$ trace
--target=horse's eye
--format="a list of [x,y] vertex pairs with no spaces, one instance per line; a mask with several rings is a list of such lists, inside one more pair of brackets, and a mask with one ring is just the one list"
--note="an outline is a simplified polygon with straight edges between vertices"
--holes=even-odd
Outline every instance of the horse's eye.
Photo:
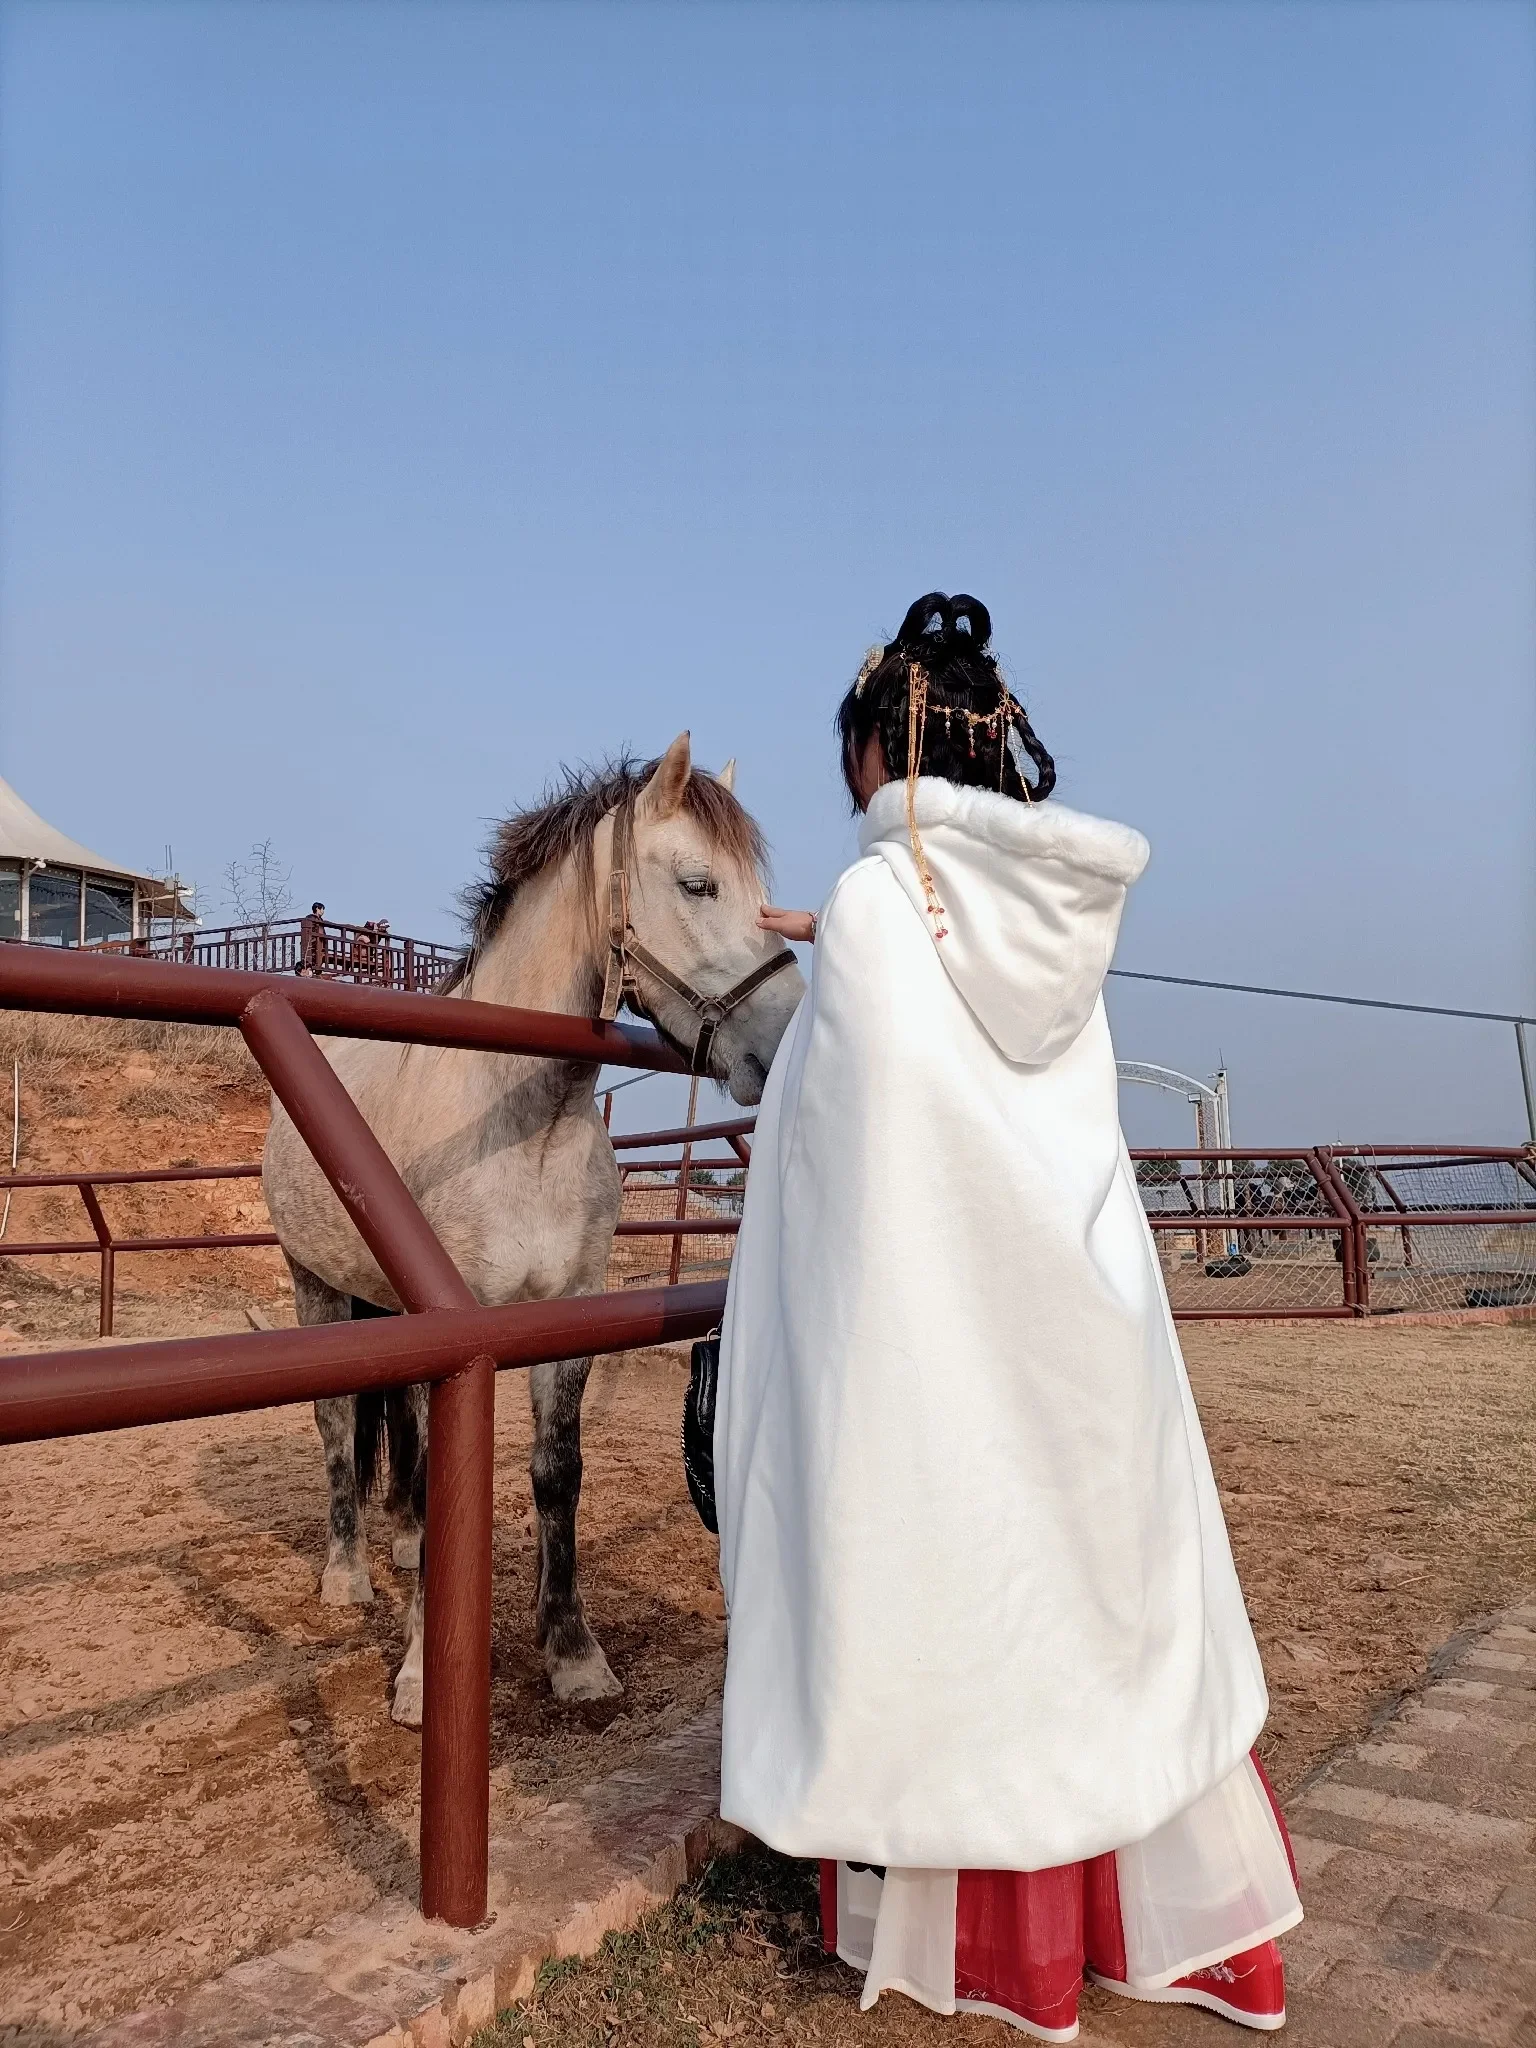
[[718,897],[718,884],[708,876],[686,875],[678,878],[680,886],[685,893],[697,899]]

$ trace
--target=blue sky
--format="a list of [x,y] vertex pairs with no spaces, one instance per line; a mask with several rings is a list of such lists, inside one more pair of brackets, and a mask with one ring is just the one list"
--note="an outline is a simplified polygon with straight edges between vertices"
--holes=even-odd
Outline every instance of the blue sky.
[[[158,862],[168,841],[217,920],[224,864],[270,834],[304,899],[442,937],[491,818],[533,795],[559,761],[661,746],[686,725],[703,761],[741,756],[741,790],[774,841],[779,900],[817,902],[853,847],[828,720],[864,650],[929,586],[977,591],[1073,805],[1131,819],[1155,847],[1122,937],[1122,965],[1536,1011],[1536,282],[1536,12],[1517,4],[768,5],[40,4],[3,0],[0,43],[0,769],[51,821],[120,860]],[[1517,1136],[1522,1118],[1509,1033],[1119,986],[1111,1002],[1121,1052],[1205,1073],[1227,1059],[1238,1138]],[[1127,1102],[1132,1137],[1183,1136],[1182,1103]]]

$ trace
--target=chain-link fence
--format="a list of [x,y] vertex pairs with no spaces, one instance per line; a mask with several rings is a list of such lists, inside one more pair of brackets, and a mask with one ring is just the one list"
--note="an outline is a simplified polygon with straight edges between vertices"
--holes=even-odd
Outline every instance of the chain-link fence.
[[623,1186],[621,1216],[610,1257],[607,1283],[610,1288],[671,1283],[716,1277],[728,1268],[741,1215],[753,1118],[614,1137]]
[[[1308,1316],[1344,1317],[1536,1304],[1536,1149],[1360,1146],[1278,1149],[1254,1156],[1231,1150],[1145,1149],[1130,1155],[1173,1311],[1180,1320]],[[750,1120],[615,1138],[624,1182],[623,1209],[609,1271],[610,1287],[716,1275],[729,1266],[745,1188]]]

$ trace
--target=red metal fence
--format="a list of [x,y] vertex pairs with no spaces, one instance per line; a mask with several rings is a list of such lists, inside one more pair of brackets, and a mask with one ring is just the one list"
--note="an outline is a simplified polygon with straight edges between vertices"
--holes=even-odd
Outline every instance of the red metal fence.
[[[1536,1304],[1536,1147],[1334,1146],[1263,1151],[1139,1149],[1130,1154],[1176,1320],[1381,1316],[1410,1311]],[[740,1154],[700,1156],[706,1138],[725,1139],[744,1153],[751,1120],[615,1137],[626,1192],[609,1285],[629,1286],[725,1271],[740,1218],[746,1173]],[[629,1236],[672,1240],[666,1267],[629,1248]]]
[[[660,1277],[628,1244],[632,1238],[670,1239],[666,1278],[674,1286],[684,1275],[696,1281],[726,1273],[740,1221],[754,1117],[615,1136],[611,1140],[618,1155],[623,1196],[608,1276],[610,1285],[635,1286]],[[625,1158],[623,1153],[659,1154],[675,1147],[679,1157]],[[728,1146],[724,1154],[700,1153],[711,1144]]]
[[1158,1245],[1172,1310],[1179,1320],[1289,1316],[1375,1317],[1412,1310],[1463,1309],[1536,1303],[1536,1149],[1527,1148],[1343,1145],[1248,1152],[1159,1149],[1133,1153],[1137,1182]]
[[310,1032],[677,1071],[682,1064],[652,1032],[585,1019],[357,987],[313,977],[280,979],[188,965],[173,976],[153,961],[23,946],[0,946],[0,1007],[236,1025],[408,1314],[392,1320],[15,1357],[0,1363],[0,1442],[23,1441],[207,1415],[404,1383],[430,1382],[421,1840],[422,1912],[464,1927],[476,1924],[486,1911],[488,1850],[493,1378],[495,1369],[681,1339],[708,1331],[723,1310],[724,1283],[481,1309]]
[[99,1259],[99,1334],[113,1335],[115,1300],[115,1260],[123,1252],[162,1252],[278,1246],[279,1240],[272,1231],[168,1236],[116,1236],[98,1198],[101,1188],[261,1177],[259,1163],[132,1171],[111,1170],[0,1175],[0,1191],[74,1188],[79,1191],[93,1234],[90,1239],[19,1242],[0,1238],[0,1258],[97,1254]]
[[[1272,1149],[1260,1155],[1213,1151],[1134,1150],[1131,1156],[1176,1320],[1388,1315],[1411,1309],[1463,1309],[1536,1303],[1536,1153],[1533,1149],[1363,1146]],[[740,1223],[753,1119],[749,1118],[614,1136],[624,1196],[607,1278],[613,1289],[715,1279],[726,1273]],[[90,1239],[0,1243],[0,1256],[95,1255],[100,1259],[100,1333],[112,1334],[115,1256],[118,1252],[210,1250],[276,1246],[271,1231],[121,1237],[113,1235],[96,1191],[109,1186],[260,1177],[259,1164],[128,1172],[102,1171],[0,1176],[0,1189],[78,1187],[95,1235]]]

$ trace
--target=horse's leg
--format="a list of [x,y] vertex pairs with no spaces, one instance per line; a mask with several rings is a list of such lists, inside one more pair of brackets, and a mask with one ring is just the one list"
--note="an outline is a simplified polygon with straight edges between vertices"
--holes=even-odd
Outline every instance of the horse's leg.
[[576,1579],[576,1518],[582,1472],[580,1433],[582,1396],[590,1368],[590,1358],[534,1366],[530,1376],[535,1430],[531,1461],[532,1488],[538,1516],[540,1554],[537,1603],[537,1636],[556,1698],[564,1702],[594,1700],[617,1695],[623,1690],[587,1623]]
[[389,1426],[392,1459],[391,1500],[399,1496],[401,1521],[405,1533],[394,1538],[394,1562],[405,1569],[402,1546],[413,1532],[417,1576],[407,1617],[405,1656],[395,1681],[391,1718],[403,1725],[419,1729],[422,1720],[424,1653],[425,1525],[426,1514],[428,1386],[418,1385],[403,1390],[399,1425],[391,1415]]
[[[363,1503],[356,1458],[357,1403],[354,1397],[335,1397],[315,1401],[315,1417],[324,1448],[330,1497],[328,1553],[320,1584],[321,1602],[338,1605],[369,1604],[374,1598],[367,1558]],[[294,1282],[297,1320],[305,1327],[351,1319],[351,1301],[291,1258],[287,1259]]]

